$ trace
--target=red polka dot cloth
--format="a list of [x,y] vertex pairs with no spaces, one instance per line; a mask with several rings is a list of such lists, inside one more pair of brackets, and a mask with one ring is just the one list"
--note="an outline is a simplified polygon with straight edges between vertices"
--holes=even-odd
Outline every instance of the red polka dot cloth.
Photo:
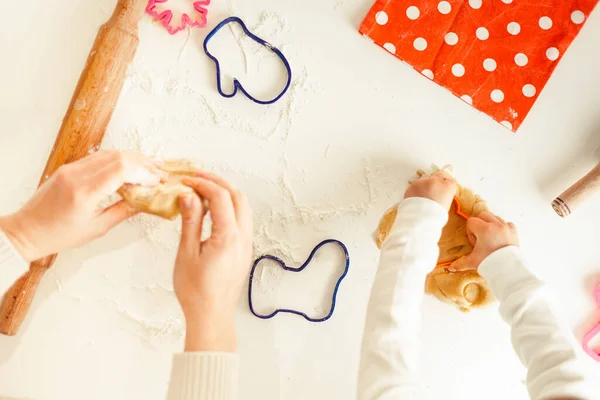
[[449,90],[465,102],[485,113],[516,133],[563,55],[597,4],[600,0],[443,0],[377,0],[362,23],[359,31],[400,59],[408,63],[423,75]]

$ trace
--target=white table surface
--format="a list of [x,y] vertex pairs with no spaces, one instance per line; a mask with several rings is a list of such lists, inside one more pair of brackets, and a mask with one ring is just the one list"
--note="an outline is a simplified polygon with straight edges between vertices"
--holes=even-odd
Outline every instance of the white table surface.
[[[342,284],[334,317],[324,324],[311,324],[295,316],[280,316],[265,322],[250,315],[244,293],[238,311],[241,399],[353,399],[364,314],[378,254],[370,236],[384,210],[397,201],[416,168],[453,163],[458,179],[486,198],[492,210],[519,225],[522,245],[532,259],[531,267],[557,291],[559,304],[575,334],[593,313],[592,284],[600,279],[600,198],[590,201],[567,220],[559,219],[549,205],[553,197],[597,164],[600,153],[600,13],[597,9],[566,54],[517,135],[462,102],[358,34],[357,29],[373,0],[237,1],[233,3],[215,1],[210,8],[209,27],[234,12],[287,54],[295,72],[293,88],[281,102],[269,107],[255,105],[244,98],[224,99],[215,92],[214,66],[200,48],[208,29],[193,30],[186,45],[187,32],[171,37],[146,16],[140,25],[140,48],[104,141],[105,148],[131,148],[168,157],[194,157],[246,190],[256,211],[256,252],[273,251],[299,263],[321,239],[334,237],[348,244],[352,260],[350,273]],[[169,378],[171,354],[182,347],[183,321],[172,291],[171,276],[179,225],[146,217],[124,224],[104,238],[75,251],[64,252],[42,282],[27,319],[17,337],[0,337],[0,396],[41,400],[98,399],[164,399]],[[0,5],[0,48],[0,164],[1,178],[0,213],[11,213],[33,193],[99,25],[107,19],[116,0],[3,1]],[[428,296],[424,301],[423,366],[428,399],[525,399],[524,371],[512,351],[507,330],[494,308],[464,315]],[[296,281],[275,272],[261,282],[264,308],[275,304],[308,307],[310,313],[328,308],[328,285],[342,267],[320,268],[316,267]],[[270,79],[257,72],[262,58],[248,54],[249,79],[256,89]],[[242,62],[236,47],[222,44],[219,50]]]

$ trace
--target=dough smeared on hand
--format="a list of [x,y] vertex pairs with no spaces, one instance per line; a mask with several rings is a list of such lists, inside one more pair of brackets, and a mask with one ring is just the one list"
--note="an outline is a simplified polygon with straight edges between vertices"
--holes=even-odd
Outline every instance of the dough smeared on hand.
[[158,168],[167,174],[159,185],[153,186],[146,186],[130,184],[123,185],[118,191],[124,200],[144,213],[156,215],[166,219],[174,219],[180,212],[178,197],[182,194],[189,193],[193,193],[193,189],[181,183],[183,178],[193,176],[200,171],[199,164],[185,159],[165,160]]
[[[465,264],[465,257],[473,251],[473,247],[468,238],[466,231],[466,219],[457,213],[456,203],[454,202],[449,211],[449,219],[442,231],[442,235],[438,244],[440,251],[436,268],[428,274],[425,287],[425,292],[436,297],[442,301],[454,305],[462,311],[467,312],[474,308],[483,307],[495,301],[487,283],[476,271]],[[489,211],[486,202],[470,190],[459,185],[457,190],[456,199],[460,205],[462,214],[477,217],[480,213]],[[381,248],[393,225],[397,215],[397,205],[385,212],[374,235],[377,246]],[[420,170],[419,177],[424,174]]]

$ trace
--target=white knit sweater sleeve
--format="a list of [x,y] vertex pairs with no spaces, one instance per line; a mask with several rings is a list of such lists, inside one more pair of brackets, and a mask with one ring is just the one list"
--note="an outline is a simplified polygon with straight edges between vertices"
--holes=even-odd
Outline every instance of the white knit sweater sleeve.
[[421,306],[426,275],[435,266],[439,251],[437,244],[440,238],[442,229],[448,218],[448,212],[436,202],[422,198],[410,198],[403,201],[398,207],[398,215],[390,233],[383,245],[379,264],[371,291],[364,332],[359,371],[357,396],[359,400],[384,399],[394,399],[411,400],[421,398],[420,389],[420,352]]
[[238,379],[239,357],[236,353],[205,352],[190,352],[186,353],[179,353],[174,355],[171,377],[168,394],[168,400],[236,400],[238,391]]
[[520,249],[516,247],[507,247],[497,251],[486,258],[479,268],[479,272],[488,282],[494,294],[500,302],[500,312],[502,317],[511,327],[511,339],[516,353],[528,371],[527,378],[527,387],[532,400],[565,398],[587,400],[600,400],[600,379],[594,377],[597,371],[590,358],[584,354],[580,346],[575,340],[570,330],[564,325],[553,308],[546,286],[528,270]]
[[17,251],[4,233],[0,230],[0,298],[13,285],[15,281],[28,271],[29,265]]

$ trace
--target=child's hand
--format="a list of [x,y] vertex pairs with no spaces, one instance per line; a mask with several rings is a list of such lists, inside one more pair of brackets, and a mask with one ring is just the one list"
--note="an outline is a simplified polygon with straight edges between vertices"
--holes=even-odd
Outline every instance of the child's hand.
[[138,211],[122,201],[107,208],[100,208],[100,203],[125,183],[136,183],[148,185],[161,183],[155,162],[142,154],[131,152],[123,152],[111,150],[98,152],[73,163],[61,166],[36,192],[30,200],[16,213],[0,218],[0,227],[25,260],[32,261],[68,249],[77,247],[106,234],[111,229]]
[[449,210],[457,190],[457,185],[455,179],[447,172],[442,170],[430,175],[424,175],[410,185],[408,189],[406,190],[404,198],[420,197],[429,199],[437,202],[443,206],[444,208]]
[[[249,203],[243,194],[233,188],[223,179],[208,173],[200,173],[197,177],[186,179],[182,182],[193,188],[201,197],[193,194],[181,196],[180,203],[182,214],[182,236],[174,271],[174,289],[186,319],[186,351],[217,351],[234,352],[236,347],[235,310],[251,264],[252,252],[252,214]],[[206,211],[200,197],[207,201],[212,221],[211,236],[201,243],[202,223]]]
[[509,246],[519,246],[519,241],[516,226],[511,222],[506,222],[501,218],[485,211],[477,217],[472,217],[467,220],[467,234],[471,243],[475,246],[472,253],[453,265],[451,269],[455,271],[470,269],[477,269],[483,260],[496,251]]

